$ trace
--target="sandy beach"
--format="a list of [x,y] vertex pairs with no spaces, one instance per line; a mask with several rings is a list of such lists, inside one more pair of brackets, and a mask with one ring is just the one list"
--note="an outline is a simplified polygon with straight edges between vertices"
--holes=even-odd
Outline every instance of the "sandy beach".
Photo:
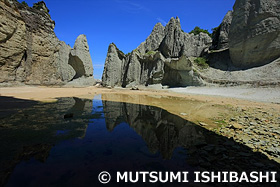
[[133,95],[146,95],[165,96],[182,98],[186,100],[206,101],[211,104],[230,105],[242,107],[260,107],[275,108],[276,110],[280,110],[280,88],[255,88],[233,87],[199,87],[177,88],[165,89],[161,90],[151,89],[145,89],[141,90],[133,91],[129,89],[115,88],[116,89],[99,88],[94,86],[90,87],[76,88],[52,87],[36,86],[22,86],[20,87],[2,87],[0,90],[0,96],[7,96],[14,97],[20,99],[24,99],[45,102],[51,102],[57,100],[54,98],[65,97],[70,97],[93,98],[93,95],[102,94],[118,94],[131,95],[133,92]]

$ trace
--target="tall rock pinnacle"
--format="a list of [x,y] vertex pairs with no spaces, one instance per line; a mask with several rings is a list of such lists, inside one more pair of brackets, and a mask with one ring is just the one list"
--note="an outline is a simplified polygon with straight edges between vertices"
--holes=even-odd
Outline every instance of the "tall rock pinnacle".
[[121,51],[117,49],[115,45],[110,44],[105,64],[102,80],[103,86],[116,86],[129,87],[137,85],[162,84],[167,84],[173,86],[184,85],[197,85],[201,84],[200,80],[194,75],[192,69],[190,61],[187,57],[197,57],[201,55],[202,51],[210,46],[212,41],[210,37],[204,33],[200,33],[199,35],[189,34],[182,31],[179,18],[171,18],[166,27],[163,27],[161,23],[157,23],[154,27],[151,33],[145,41],[138,46],[136,50],[133,50],[130,54],[124,55]]

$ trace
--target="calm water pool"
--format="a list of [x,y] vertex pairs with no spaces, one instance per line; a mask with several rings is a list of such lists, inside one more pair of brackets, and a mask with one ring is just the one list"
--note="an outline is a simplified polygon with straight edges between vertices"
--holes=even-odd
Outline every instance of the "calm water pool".
[[[2,186],[104,186],[98,182],[98,174],[103,171],[107,171],[112,174],[112,181],[116,181],[114,174],[118,171],[187,171],[191,174],[188,178],[193,179],[192,171],[279,171],[279,164],[269,160],[263,155],[253,152],[248,148],[238,144],[231,140],[208,131],[162,109],[156,107],[108,101],[102,101],[102,97],[98,96],[91,100],[76,98],[60,98],[54,103],[30,103],[23,100],[11,100],[14,106],[7,111],[2,103],[0,130],[0,181]],[[17,107],[17,103],[22,105],[26,102],[27,108]],[[122,183],[117,185],[133,185],[128,183]],[[114,182],[108,184],[116,187]],[[175,184],[164,184],[173,186]],[[153,184],[159,186],[163,184]]]

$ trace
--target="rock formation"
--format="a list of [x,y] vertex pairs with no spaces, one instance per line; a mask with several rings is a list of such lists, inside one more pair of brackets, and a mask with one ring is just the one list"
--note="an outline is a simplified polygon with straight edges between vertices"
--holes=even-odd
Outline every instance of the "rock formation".
[[108,86],[121,85],[122,74],[122,70],[125,60],[126,56],[118,49],[114,43],[113,43],[109,45],[108,52],[106,59],[104,68],[104,72],[102,76],[103,84]]
[[199,85],[203,84],[202,80],[197,75],[194,70],[191,61],[200,56],[204,50],[210,46],[212,41],[210,37],[206,33],[201,33],[197,35],[186,33],[182,31],[179,18],[172,18],[164,28],[160,23],[156,24],[152,32],[148,38],[129,54],[125,55],[112,43],[109,47],[102,79],[102,84],[105,86],[116,86],[129,87],[139,85],[161,84],[171,86],[178,86]]
[[74,78],[77,78],[82,76],[86,76],[88,77],[93,75],[93,69],[92,62],[89,51],[89,48],[86,37],[85,35],[80,35],[76,40],[74,46],[75,47],[71,50],[70,57],[71,57],[69,63],[76,71],[76,74]]
[[201,55],[202,51],[210,45],[212,41],[211,38],[207,34],[203,33],[196,35],[185,33],[181,28],[181,26],[179,18],[171,18],[165,29],[165,36],[163,40],[160,45],[159,51],[166,57],[177,58],[182,56],[183,55],[190,57],[188,56],[193,56],[197,57]]
[[279,68],[280,54],[280,0],[236,0],[233,10],[228,12],[219,26],[214,31],[212,35],[212,40],[206,33],[200,33],[196,35],[182,32],[179,18],[172,18],[164,28],[160,23],[156,24],[150,36],[134,50],[125,56],[114,44],[114,51],[110,45],[103,74],[102,83],[105,86],[113,86],[132,87],[136,85],[143,85],[160,84],[170,86],[195,86],[207,84],[224,84],[237,85],[241,84],[262,85],[276,85],[280,84],[279,80],[280,72]]
[[165,30],[164,26],[160,23],[157,23],[154,27],[151,34],[148,37],[145,41],[138,46],[137,50],[142,54],[144,54],[150,51],[153,51],[154,49],[158,49],[165,35]]
[[236,0],[233,10],[233,17],[232,22],[230,27],[229,38],[229,44],[230,56],[232,61],[235,66],[243,67],[247,68],[264,65],[280,57],[280,0]]
[[228,38],[230,27],[232,20],[232,16],[233,12],[232,11],[228,11],[226,15],[222,21],[222,23],[215,29],[217,30],[213,32],[213,40],[211,48],[216,50],[227,49],[229,48],[229,38]]
[[51,18],[48,12],[49,12],[44,2],[35,3],[32,8],[20,3],[15,0],[0,0],[0,26],[0,45],[1,49],[0,54],[0,83],[4,84],[15,83],[20,83],[36,85],[62,85],[79,78],[82,85],[85,81],[88,85],[93,85],[94,81],[93,76],[93,68],[86,37],[84,35],[80,35],[77,39],[73,49],[62,41],[59,41],[54,32],[55,23]]
[[[211,67],[222,70],[232,72],[232,74],[242,74],[239,79],[235,77],[233,81],[231,76],[223,77],[224,81],[226,78],[228,82],[244,82],[244,80],[251,80],[248,82],[270,82],[274,84],[279,80],[279,74],[277,64],[279,63],[280,51],[280,26],[279,1],[269,0],[237,0],[234,6],[234,10],[227,13],[220,26],[216,28],[213,34],[213,41],[210,50],[207,55],[208,61]],[[210,79],[217,78],[214,76],[210,77]],[[258,74],[257,78],[254,73]],[[245,71],[238,71],[240,70],[247,70]],[[264,72],[271,72],[269,74]]]

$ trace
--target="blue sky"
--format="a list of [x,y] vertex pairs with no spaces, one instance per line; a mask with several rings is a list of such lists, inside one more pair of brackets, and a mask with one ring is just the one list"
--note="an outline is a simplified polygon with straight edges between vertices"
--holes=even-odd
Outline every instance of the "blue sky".
[[[64,41],[72,47],[78,35],[83,34],[87,36],[94,68],[94,77],[100,79],[102,74],[108,47],[111,42],[115,43],[119,49],[126,53],[130,52],[148,37],[156,23],[160,22],[164,25],[169,21],[171,17],[180,17],[182,29],[186,32],[190,32],[195,26],[210,30],[220,24],[227,11],[232,10],[235,0],[146,0],[60,0],[44,0],[50,11],[51,18],[56,22],[55,31],[58,38]],[[24,0],[31,6],[39,0]]]

